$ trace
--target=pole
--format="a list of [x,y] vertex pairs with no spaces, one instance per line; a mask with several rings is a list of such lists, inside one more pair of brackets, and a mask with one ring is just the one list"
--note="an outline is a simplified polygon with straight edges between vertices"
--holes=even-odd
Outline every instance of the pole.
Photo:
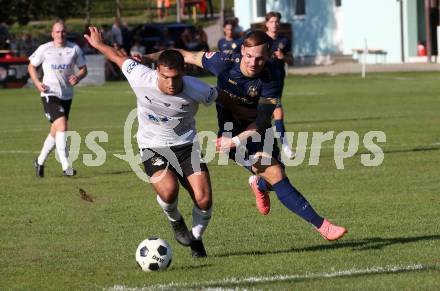
[[365,43],[363,55],[362,70],[362,78],[364,79],[366,76],[366,65],[367,61],[368,51],[367,39],[365,39]]
[[181,17],[180,10],[181,12],[180,4],[180,0],[176,0],[176,12],[177,20],[176,20],[179,24],[181,21]]
[[90,25],[90,0],[86,0],[85,3],[86,16],[85,21],[87,25]]
[[221,0],[220,12],[221,26],[223,25],[225,19],[224,18],[224,8],[225,10],[224,0]]
[[404,38],[404,27],[403,8],[403,0],[400,0],[399,6],[400,12],[400,26],[401,50],[401,62],[404,63],[405,61],[405,57]]
[[431,27],[430,22],[431,24],[430,9],[430,0],[426,0],[424,1],[425,19],[425,24],[426,38],[426,42],[427,54],[428,62],[431,62],[432,52],[432,41],[431,36],[432,30],[431,32]]
[[120,6],[120,0],[116,0],[116,17],[119,18],[121,17]]

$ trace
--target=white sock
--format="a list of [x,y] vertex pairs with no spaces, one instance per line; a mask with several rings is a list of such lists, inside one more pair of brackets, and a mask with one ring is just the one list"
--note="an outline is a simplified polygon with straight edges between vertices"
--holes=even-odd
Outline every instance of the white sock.
[[44,142],[43,147],[41,151],[37,161],[39,165],[44,165],[44,164],[52,150],[54,149],[55,145],[55,140],[49,133],[48,135]]
[[197,207],[198,206],[193,206],[192,213],[193,222],[192,233],[194,237],[196,240],[200,240],[209,223],[211,218],[212,208],[212,207],[207,210],[202,210]]
[[63,171],[64,171],[69,167],[69,163],[67,158],[66,149],[66,140],[67,142],[66,132],[56,132],[55,140],[56,144],[56,147],[60,162],[62,166]]
[[157,195],[156,199],[158,203],[169,220],[174,222],[175,221],[180,220],[182,217],[177,207],[178,201],[177,197],[176,200],[170,204],[165,202],[161,199],[159,195]]

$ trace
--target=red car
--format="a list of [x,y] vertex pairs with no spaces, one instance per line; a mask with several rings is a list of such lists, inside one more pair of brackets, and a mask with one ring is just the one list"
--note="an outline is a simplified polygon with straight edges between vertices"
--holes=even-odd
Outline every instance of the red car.
[[29,77],[27,68],[28,68],[29,61],[27,58],[17,57],[13,57],[9,50],[0,50],[0,88],[21,88],[26,84]]

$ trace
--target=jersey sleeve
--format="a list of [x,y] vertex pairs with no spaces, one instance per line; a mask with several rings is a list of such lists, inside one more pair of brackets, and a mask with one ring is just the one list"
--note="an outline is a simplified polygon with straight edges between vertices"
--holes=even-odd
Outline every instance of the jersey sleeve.
[[43,62],[44,60],[44,56],[45,46],[42,45],[37,48],[37,49],[29,58],[31,64],[36,67],[40,66]]
[[217,77],[220,73],[229,68],[233,65],[236,58],[239,62],[239,58],[238,56],[235,58],[233,54],[228,54],[220,52],[207,52],[203,55],[202,60],[202,62],[203,68],[209,71]]
[[155,71],[133,60],[134,59],[128,59],[124,61],[122,67],[122,71],[132,88],[134,87],[145,86],[149,82],[154,82]]
[[86,65],[86,61],[85,56],[83,52],[80,47],[76,45],[75,47],[75,51],[77,56],[76,58],[76,62],[75,63],[78,68],[84,67]]
[[184,77],[185,86],[184,90],[195,102],[203,104],[207,106],[212,104],[216,100],[218,95],[217,90],[213,87],[202,81],[194,77],[188,76]]

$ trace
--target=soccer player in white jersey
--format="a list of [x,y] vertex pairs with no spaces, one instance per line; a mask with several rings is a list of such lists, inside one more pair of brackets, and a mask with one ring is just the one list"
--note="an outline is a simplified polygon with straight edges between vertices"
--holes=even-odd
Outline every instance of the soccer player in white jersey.
[[[166,50],[159,57],[157,70],[153,70],[129,58],[124,54],[113,48],[104,44],[100,32],[94,27],[90,27],[90,35],[84,35],[90,44],[121,69],[137,97],[137,114],[139,125],[137,136],[138,145],[141,150],[144,167],[152,185],[157,194],[157,201],[170,222],[177,241],[184,246],[190,246],[192,256],[197,258],[207,256],[202,240],[202,235],[209,223],[212,211],[212,193],[209,173],[205,163],[200,156],[194,117],[200,103],[207,105],[211,104],[217,97],[217,91],[208,85],[194,77],[184,76],[184,58],[177,50]],[[179,181],[188,191],[194,203],[192,214],[192,231],[188,230],[183,218],[178,209],[178,201]]]
[[[76,172],[69,163],[67,158],[66,143],[66,132],[68,128],[68,120],[73,94],[73,87],[82,79],[87,75],[87,71],[86,62],[82,51],[76,44],[66,41],[66,32],[65,25],[61,22],[57,22],[53,25],[51,34],[53,41],[40,45],[34,53],[29,57],[30,61],[28,68],[29,73],[35,86],[41,94],[41,97],[46,117],[51,123],[50,132],[45,140],[40,154],[34,162],[37,177],[44,177],[44,164],[51,151],[56,147],[62,167],[63,173],[66,177],[74,176]],[[37,69],[41,64],[44,74],[42,82],[39,80]],[[75,75],[74,66],[78,67],[78,73]]]

